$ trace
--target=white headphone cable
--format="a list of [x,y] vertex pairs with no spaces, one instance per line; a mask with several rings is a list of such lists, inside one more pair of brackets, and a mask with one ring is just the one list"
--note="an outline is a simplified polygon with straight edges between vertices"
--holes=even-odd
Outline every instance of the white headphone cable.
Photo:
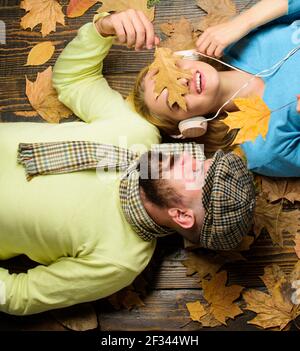
[[[268,77],[272,75],[277,72],[280,67],[292,56],[298,51],[300,50],[300,45],[292,50],[281,60],[272,66],[271,68],[262,70],[262,71],[256,74],[247,82],[233,94],[231,98],[228,100],[222,105],[214,116],[208,119],[206,119],[206,122],[210,121],[218,117],[219,114],[223,108],[224,107],[234,99],[242,89],[246,88],[256,77]],[[201,53],[194,50],[187,50],[183,51],[177,51],[176,53],[177,55],[181,55],[188,59],[192,59],[196,57],[201,56],[214,60],[239,72],[245,73],[245,71],[243,71],[233,66],[215,58]],[[269,73],[266,72],[272,71]]]

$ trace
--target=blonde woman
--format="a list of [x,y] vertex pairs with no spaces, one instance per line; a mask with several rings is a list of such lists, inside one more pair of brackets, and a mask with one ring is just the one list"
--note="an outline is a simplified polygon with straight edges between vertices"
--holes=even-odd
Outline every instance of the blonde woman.
[[[242,147],[247,157],[249,169],[258,173],[271,176],[300,176],[300,119],[299,113],[300,107],[297,103],[297,97],[300,87],[300,50],[292,55],[278,70],[274,70],[274,74],[264,77],[254,76],[258,73],[273,66],[285,57],[292,50],[300,45],[300,13],[300,2],[296,0],[262,0],[254,6],[228,22],[208,29],[200,37],[197,43],[198,51],[211,56],[219,57],[224,53],[224,60],[240,70],[217,71],[213,66],[203,62],[197,62],[183,59],[178,61],[178,66],[191,71],[193,77],[190,81],[182,80],[182,84],[186,84],[190,91],[185,96],[187,111],[181,110],[176,103],[170,107],[168,103],[168,92],[166,88],[158,97],[154,92],[153,72],[145,68],[140,74],[137,80],[134,92],[135,109],[149,121],[163,131],[170,135],[179,133],[178,126],[180,122],[196,116],[212,116],[247,82],[251,82],[238,93],[236,97],[247,97],[254,94],[260,96],[273,112],[271,116],[268,135],[265,141],[260,135],[255,142],[245,142]],[[207,133],[196,141],[205,144],[205,150],[209,152],[228,147],[234,139],[236,132],[227,133],[227,128],[218,118],[209,122]],[[236,107],[232,100],[221,111],[237,111]],[[108,17],[102,22],[110,22]]]

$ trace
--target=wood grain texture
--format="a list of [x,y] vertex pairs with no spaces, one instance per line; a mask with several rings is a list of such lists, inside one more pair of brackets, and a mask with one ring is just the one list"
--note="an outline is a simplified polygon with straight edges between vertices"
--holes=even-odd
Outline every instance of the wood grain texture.
[[[29,30],[22,30],[20,27],[20,19],[26,12],[19,7],[20,0],[2,0],[0,3],[0,19],[6,23],[7,45],[0,45],[0,78],[2,85],[0,91],[0,121],[4,122],[13,121],[11,122],[24,121],[23,117],[19,119],[12,113],[16,111],[31,111],[32,109],[25,94],[25,75],[32,80],[36,78],[37,72],[41,72],[46,69],[49,65],[53,66],[57,58],[69,41],[75,37],[78,29],[86,23],[91,21],[95,12],[99,8],[98,4],[94,5],[84,16],[72,19],[66,17],[66,26],[58,25],[56,33],[50,33],[46,38],[42,38],[41,33],[38,32],[39,25],[33,31]],[[135,52],[124,47],[115,45],[112,49],[105,61],[103,71],[112,87],[118,90],[125,98],[132,89],[136,75],[141,69],[152,61],[153,55],[153,50],[149,51]],[[156,11],[155,26],[157,33],[160,33],[159,29],[159,25],[170,20],[178,20],[182,15],[194,22],[206,13],[198,8],[194,0],[182,1],[184,0],[161,0]],[[44,65],[36,67],[25,67],[26,59],[29,52],[33,46],[46,40],[53,41],[56,47],[56,51],[51,60]],[[239,0],[235,2],[240,10],[247,6],[256,2],[256,0],[248,1]],[[69,0],[61,0],[60,2],[63,6],[64,12]],[[27,118],[28,121],[39,121],[39,118]]]
[[[123,310],[115,312],[105,298],[96,303],[102,330],[167,330],[186,331],[199,330],[199,323],[192,322],[183,327],[190,320],[184,303],[201,298],[201,291],[199,287],[197,274],[188,278],[182,261],[187,258],[188,252],[183,249],[183,243],[180,237],[172,237],[160,239],[152,262],[143,274],[149,283],[148,293],[144,299],[145,307],[130,311]],[[22,30],[20,26],[20,18],[26,13],[19,8],[20,0],[0,0],[0,20],[5,21],[7,28],[7,45],[0,45],[0,77],[1,81],[0,94],[0,122],[18,122],[25,121],[44,122],[40,117],[17,117],[14,112],[32,110],[25,95],[25,75],[32,80],[36,78],[37,73],[46,69],[49,65],[53,66],[57,58],[69,41],[74,38],[79,28],[84,24],[91,21],[98,5],[90,9],[84,16],[72,19],[66,18],[66,27],[58,25],[56,33],[52,33],[44,39],[38,31]],[[276,263],[280,265],[285,272],[289,273],[297,260],[293,247],[294,234],[284,233],[284,249],[272,245],[269,234],[263,233],[248,252],[243,253],[247,260],[236,263],[228,264],[222,268],[228,270],[229,284],[239,284],[248,288],[261,288],[263,284],[259,277],[263,272],[264,267],[269,264]],[[125,97],[132,89],[136,75],[140,69],[151,62],[153,55],[153,51],[134,52],[125,47],[114,45],[104,63],[104,73],[110,85]],[[155,26],[158,32],[159,24],[171,20],[178,20],[182,15],[195,22],[204,13],[195,6],[195,0],[161,0],[156,12]],[[64,330],[49,314],[44,313],[37,316],[17,318],[0,314],[0,330]],[[45,40],[53,41],[56,46],[55,54],[46,65],[35,67],[24,67],[28,53],[34,45]],[[1,267],[9,268],[11,272],[22,272],[37,265],[24,256],[1,263]],[[212,330],[254,330],[256,328],[245,323],[254,315],[248,312],[235,320],[228,323],[228,327],[214,328]],[[235,1],[239,9],[249,6],[257,1],[239,0]],[[69,0],[60,1],[65,11]],[[77,117],[73,115],[65,124]]]

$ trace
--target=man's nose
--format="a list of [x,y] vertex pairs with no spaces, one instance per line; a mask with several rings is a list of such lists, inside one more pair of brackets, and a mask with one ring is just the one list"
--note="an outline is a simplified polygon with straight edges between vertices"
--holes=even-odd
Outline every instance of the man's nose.
[[187,166],[191,167],[193,164],[193,160],[194,160],[192,156],[191,157],[190,153],[186,152],[183,152],[182,156],[184,165]]

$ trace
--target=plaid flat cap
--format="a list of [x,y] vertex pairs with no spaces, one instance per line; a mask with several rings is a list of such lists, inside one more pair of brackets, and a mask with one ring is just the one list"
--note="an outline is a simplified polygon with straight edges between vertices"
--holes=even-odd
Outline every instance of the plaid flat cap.
[[205,211],[204,223],[199,235],[199,244],[206,248],[217,250],[231,250],[238,246],[244,236],[248,233],[251,228],[253,219],[253,213],[255,205],[255,189],[252,175],[248,170],[242,159],[233,153],[226,154],[222,151],[218,151],[213,158],[211,166],[206,176],[203,191],[203,196],[202,200]]

